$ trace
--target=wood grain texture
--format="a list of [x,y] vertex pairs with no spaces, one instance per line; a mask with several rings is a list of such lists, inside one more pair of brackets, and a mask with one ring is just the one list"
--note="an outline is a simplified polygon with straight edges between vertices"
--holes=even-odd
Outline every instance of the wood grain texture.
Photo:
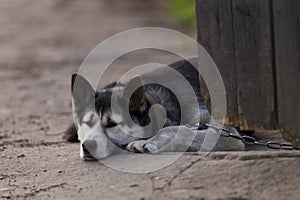
[[[197,24],[198,37],[198,41],[208,52],[212,57],[216,64],[222,76],[225,86],[227,97],[227,113],[226,124],[238,126],[238,116],[236,88],[236,77],[234,52],[232,19],[231,6],[231,0],[196,0]],[[204,96],[208,97],[208,93],[207,89],[204,89]]]
[[300,14],[299,10],[300,6],[300,0],[273,0],[274,35],[275,43],[276,61],[278,97],[278,104],[279,124],[283,131],[284,137],[292,142],[300,148],[300,86],[299,82],[300,72]]
[[273,67],[273,52],[270,7],[269,0],[261,0],[257,1],[253,0],[233,0],[232,3],[235,51],[237,84],[238,108],[240,124],[241,129],[249,130],[250,129],[271,129],[276,127],[276,118],[277,114],[275,102],[274,74]]

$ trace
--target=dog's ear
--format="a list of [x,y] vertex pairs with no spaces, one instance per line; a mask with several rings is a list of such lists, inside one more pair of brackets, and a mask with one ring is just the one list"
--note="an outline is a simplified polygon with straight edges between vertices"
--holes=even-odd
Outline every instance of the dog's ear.
[[73,74],[72,76],[71,85],[72,96],[75,106],[76,111],[78,111],[80,109],[85,108],[89,106],[94,106],[95,104],[95,91],[88,81],[83,77],[82,76],[77,74]]
[[[145,95],[144,84],[142,78],[139,76],[137,76],[130,80],[125,87],[123,97],[124,99],[129,100],[129,111],[132,112],[136,112],[141,114],[145,112],[147,104]],[[129,95],[132,94],[131,96]]]

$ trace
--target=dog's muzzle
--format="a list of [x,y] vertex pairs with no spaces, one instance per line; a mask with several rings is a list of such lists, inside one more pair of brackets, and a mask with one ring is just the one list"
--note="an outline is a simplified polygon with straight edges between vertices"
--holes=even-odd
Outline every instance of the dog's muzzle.
[[83,156],[83,160],[96,160],[96,159],[92,154],[91,152],[95,152],[97,148],[97,144],[96,141],[92,140],[87,140],[82,143]]

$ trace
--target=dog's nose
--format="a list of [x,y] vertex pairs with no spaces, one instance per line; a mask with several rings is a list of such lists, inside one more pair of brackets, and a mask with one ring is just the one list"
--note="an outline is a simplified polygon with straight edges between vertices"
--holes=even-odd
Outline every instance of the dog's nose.
[[87,140],[82,143],[82,148],[85,153],[89,153],[90,155],[90,152],[94,152],[97,148],[97,144],[96,141],[92,140]]

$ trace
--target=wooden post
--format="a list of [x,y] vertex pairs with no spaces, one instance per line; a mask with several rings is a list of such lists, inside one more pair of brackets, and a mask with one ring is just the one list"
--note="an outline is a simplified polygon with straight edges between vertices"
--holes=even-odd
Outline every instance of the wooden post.
[[228,108],[226,124],[233,125],[245,130],[266,129],[272,129],[281,128],[284,137],[295,145],[300,148],[300,86],[299,82],[300,72],[300,11],[300,0],[196,0],[198,40],[211,55],[216,63],[220,71],[223,78],[227,94]]
[[[227,113],[226,124],[239,126],[236,87],[236,80],[235,57],[233,37],[233,26],[231,6],[231,0],[197,0],[196,3],[197,20],[198,36],[198,40],[201,45],[205,48],[212,57],[218,67],[223,78],[226,90],[227,98]],[[203,90],[207,103],[209,103],[208,91]],[[202,87],[205,83],[201,83]]]
[[232,3],[234,38],[235,52],[236,74],[237,78],[238,110],[239,115],[240,127],[247,130],[252,129],[271,129],[276,128],[277,118],[275,91],[273,60],[273,42],[271,26],[270,0],[233,0]]
[[300,148],[300,85],[299,81],[300,75],[300,14],[299,10],[300,6],[300,0],[273,0],[274,36],[275,44],[276,60],[277,83],[279,124],[285,138],[293,143]]
[[269,0],[196,0],[198,41],[211,55],[218,67],[223,78],[226,90],[228,106],[226,124],[237,126],[244,130],[267,129],[275,129],[277,124],[276,90],[274,80],[275,72],[273,68],[273,53],[273,41],[271,19],[270,4]]

